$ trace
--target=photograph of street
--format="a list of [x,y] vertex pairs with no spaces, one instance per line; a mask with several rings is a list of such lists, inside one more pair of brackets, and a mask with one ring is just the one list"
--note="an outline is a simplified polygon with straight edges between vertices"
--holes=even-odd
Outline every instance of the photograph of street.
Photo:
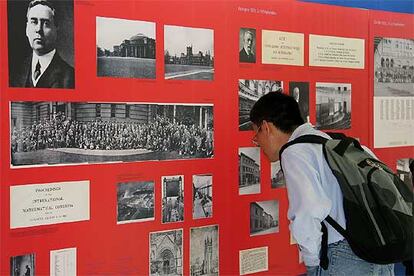
[[96,17],[96,34],[97,56],[97,76],[102,77],[142,78],[143,79],[155,79],[156,59],[156,54],[155,23],[151,22],[132,20],[103,17]]
[[250,236],[255,236],[260,235],[271,234],[279,232],[279,202],[276,200],[271,200],[267,201],[254,202],[250,203]]
[[175,176],[163,176],[161,180],[162,182],[162,222],[164,223],[184,221],[184,175],[177,175]]
[[164,51],[165,73],[165,79],[190,80],[205,80],[212,81],[214,78],[214,31],[210,29],[196,28],[166,25],[164,28]]
[[193,175],[193,219],[196,219],[212,217],[213,213],[213,184],[212,175],[208,174],[204,175],[201,174],[197,175]]

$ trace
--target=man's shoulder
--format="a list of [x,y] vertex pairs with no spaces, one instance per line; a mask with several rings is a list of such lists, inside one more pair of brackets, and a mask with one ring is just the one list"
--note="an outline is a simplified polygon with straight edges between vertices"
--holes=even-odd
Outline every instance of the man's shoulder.
[[70,65],[60,56],[58,52],[56,52],[54,57],[53,58],[54,63],[55,61],[55,66],[59,67],[61,69],[66,72],[74,72],[74,68]]

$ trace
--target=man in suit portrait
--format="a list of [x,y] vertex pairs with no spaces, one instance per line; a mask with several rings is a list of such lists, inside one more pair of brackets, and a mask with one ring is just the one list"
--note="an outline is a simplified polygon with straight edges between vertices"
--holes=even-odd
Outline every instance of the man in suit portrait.
[[14,87],[54,88],[74,88],[74,68],[62,59],[56,48],[58,38],[59,26],[57,20],[57,11],[52,2],[45,0],[33,0],[29,2],[26,15],[26,35],[27,41],[32,50],[29,56],[22,61],[20,68],[16,67],[16,71],[10,76],[11,80],[10,85]]
[[239,62],[254,63],[256,62],[255,53],[254,54],[255,35],[252,29],[241,29],[242,32],[244,32],[242,36],[242,44],[243,46],[239,52]]

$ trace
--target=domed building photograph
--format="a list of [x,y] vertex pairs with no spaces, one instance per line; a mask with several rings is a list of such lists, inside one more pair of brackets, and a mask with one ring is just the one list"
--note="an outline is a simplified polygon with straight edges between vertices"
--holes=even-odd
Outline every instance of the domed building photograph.
[[144,79],[155,79],[155,52],[156,47],[155,32],[155,23],[151,22],[101,17],[96,17],[97,69],[97,75],[101,77],[143,78]]

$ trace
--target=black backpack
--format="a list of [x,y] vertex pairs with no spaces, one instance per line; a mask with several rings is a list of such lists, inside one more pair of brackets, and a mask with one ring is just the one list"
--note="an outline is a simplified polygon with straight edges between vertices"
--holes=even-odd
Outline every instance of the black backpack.
[[[328,133],[335,139],[328,139],[315,135],[307,135],[301,136],[289,142],[282,147],[279,154],[280,160],[285,149],[293,144],[306,143],[321,144],[324,156],[338,182],[343,194],[343,204],[346,221],[346,231],[338,223],[329,216],[325,220],[347,240],[354,253],[362,259],[372,263],[383,264],[396,263],[413,258],[414,239],[413,200],[413,188],[407,185],[382,162],[374,158],[364,150],[356,139],[339,134]],[[326,270],[329,264],[327,256],[327,229],[322,221],[322,230],[323,234],[320,261],[320,266]]]

